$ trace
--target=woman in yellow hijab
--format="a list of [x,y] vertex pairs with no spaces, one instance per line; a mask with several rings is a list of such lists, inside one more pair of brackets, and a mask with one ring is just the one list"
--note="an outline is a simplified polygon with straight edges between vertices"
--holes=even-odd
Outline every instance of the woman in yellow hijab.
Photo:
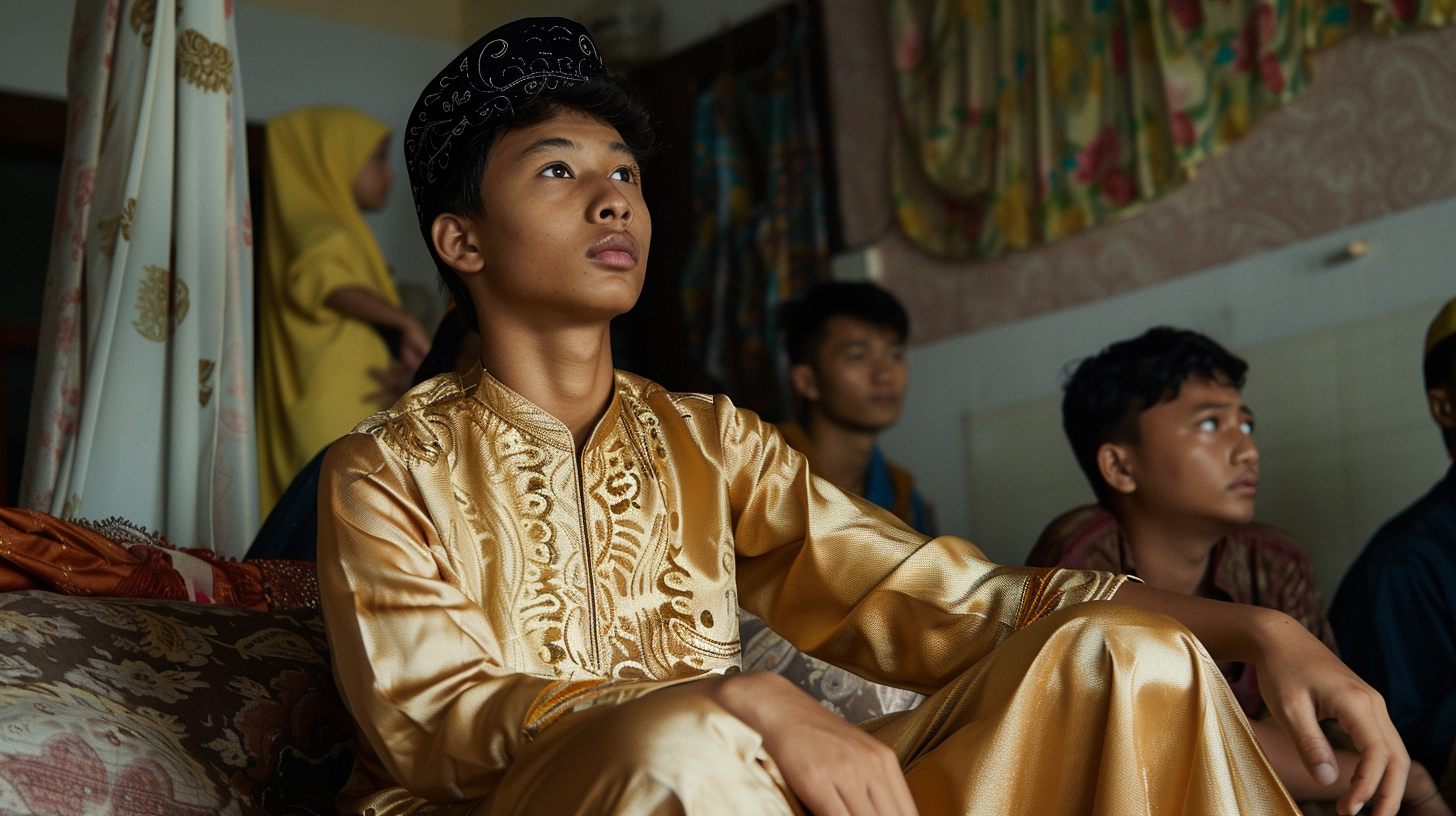
[[[267,124],[268,153],[259,305],[258,432],[261,512],[266,515],[297,472],[315,455],[373,411],[392,404],[429,347],[428,336],[417,320],[400,309],[399,297],[373,233],[362,218],[361,210],[378,210],[386,203],[394,176],[387,163],[389,128],[362,112],[343,107],[323,106],[296,110],[276,117]],[[402,358],[394,362],[379,330],[398,331]]]

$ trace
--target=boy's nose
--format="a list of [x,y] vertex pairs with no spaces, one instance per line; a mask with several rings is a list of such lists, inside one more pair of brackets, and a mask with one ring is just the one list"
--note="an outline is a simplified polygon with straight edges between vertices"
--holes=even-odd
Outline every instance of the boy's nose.
[[626,198],[616,189],[615,185],[607,184],[593,205],[594,220],[601,222],[608,222],[619,220],[630,223],[632,216],[632,210]]

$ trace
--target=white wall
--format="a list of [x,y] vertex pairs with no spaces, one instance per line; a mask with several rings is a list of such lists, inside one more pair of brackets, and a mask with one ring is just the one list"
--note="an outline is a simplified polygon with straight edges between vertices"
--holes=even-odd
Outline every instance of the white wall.
[[[1319,579],[1326,592],[1377,523],[1412,500],[1440,476],[1446,463],[1434,426],[1426,429],[1419,366],[1424,324],[1456,289],[1450,258],[1456,257],[1456,199],[1450,199],[1129,294],[911,350],[912,380],[904,416],[885,439],[886,453],[914,471],[921,489],[936,505],[943,531],[968,536],[997,560],[1020,563],[1038,530],[1057,512],[1090,497],[1061,434],[1057,397],[1066,365],[1158,323],[1203,331],[1251,360],[1247,396],[1257,414],[1265,406],[1257,438],[1264,454],[1259,517],[1303,535],[1307,549],[1331,549]],[[1369,257],[1329,267],[1324,260],[1361,236],[1373,243]],[[1396,457],[1380,459],[1383,473],[1354,472],[1369,446],[1382,446]]]
[[37,96],[62,98],[66,95],[65,74],[69,45],[69,33],[74,3],[69,0],[0,0],[0,89]]

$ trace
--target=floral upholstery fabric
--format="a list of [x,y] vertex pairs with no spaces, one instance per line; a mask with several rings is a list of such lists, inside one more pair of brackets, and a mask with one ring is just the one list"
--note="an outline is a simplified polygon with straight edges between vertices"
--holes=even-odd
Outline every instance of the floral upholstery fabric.
[[956,257],[987,257],[1064,237],[1126,212],[1165,193],[1190,176],[1195,165],[1240,138],[1258,117],[1300,93],[1311,82],[1311,55],[1364,27],[1387,33],[1449,24],[1456,15],[1456,0],[1034,0],[890,0],[890,24],[899,103],[899,136],[892,158],[895,211],[904,234],[929,252]]
[[912,709],[923,700],[923,696],[911,691],[877,684],[799,651],[781,636],[769,629],[763,621],[750,613],[739,609],[739,619],[744,671],[770,671],[785,677],[817,700],[826,708],[854,723],[861,723],[880,715]]
[[0,592],[0,812],[47,814],[164,814],[171,816],[268,813],[321,814],[334,812],[333,798],[353,767],[353,725],[334,688],[321,618],[312,610],[275,613],[185,602],[67,597],[41,591]]

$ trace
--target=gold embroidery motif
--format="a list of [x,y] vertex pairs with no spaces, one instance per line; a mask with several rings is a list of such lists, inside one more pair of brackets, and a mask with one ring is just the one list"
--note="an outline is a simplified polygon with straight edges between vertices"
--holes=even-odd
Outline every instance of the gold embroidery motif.
[[138,312],[138,317],[132,324],[140,335],[149,340],[163,342],[169,339],[185,318],[190,307],[188,286],[164,268],[150,265],[143,268],[148,274],[140,285],[135,305]]
[[101,139],[101,145],[105,144],[114,123],[118,107],[118,103],[114,102],[106,108],[103,118],[103,125]]
[[213,393],[213,386],[208,382],[215,368],[215,361],[203,359],[199,359],[199,402],[202,407],[206,407],[209,403]]
[[1013,626],[1014,631],[1019,631],[1058,609],[1063,592],[1052,580],[1062,569],[1054,568],[1045,573],[1040,573],[1029,576],[1023,593],[1023,599]]
[[230,94],[233,89],[232,77],[233,59],[228,49],[222,45],[211,41],[194,29],[187,29],[179,38],[177,56],[178,73],[188,82],[206,91],[213,92],[224,90]]
[[157,0],[136,0],[132,7],[129,17],[129,22],[132,29],[140,38],[145,46],[149,47],[152,45],[157,6]]
[[131,241],[131,228],[135,213],[136,199],[131,197],[117,216],[101,220],[98,224],[98,228],[101,238],[101,250],[109,258],[113,258],[118,241],[118,233],[123,240]]

